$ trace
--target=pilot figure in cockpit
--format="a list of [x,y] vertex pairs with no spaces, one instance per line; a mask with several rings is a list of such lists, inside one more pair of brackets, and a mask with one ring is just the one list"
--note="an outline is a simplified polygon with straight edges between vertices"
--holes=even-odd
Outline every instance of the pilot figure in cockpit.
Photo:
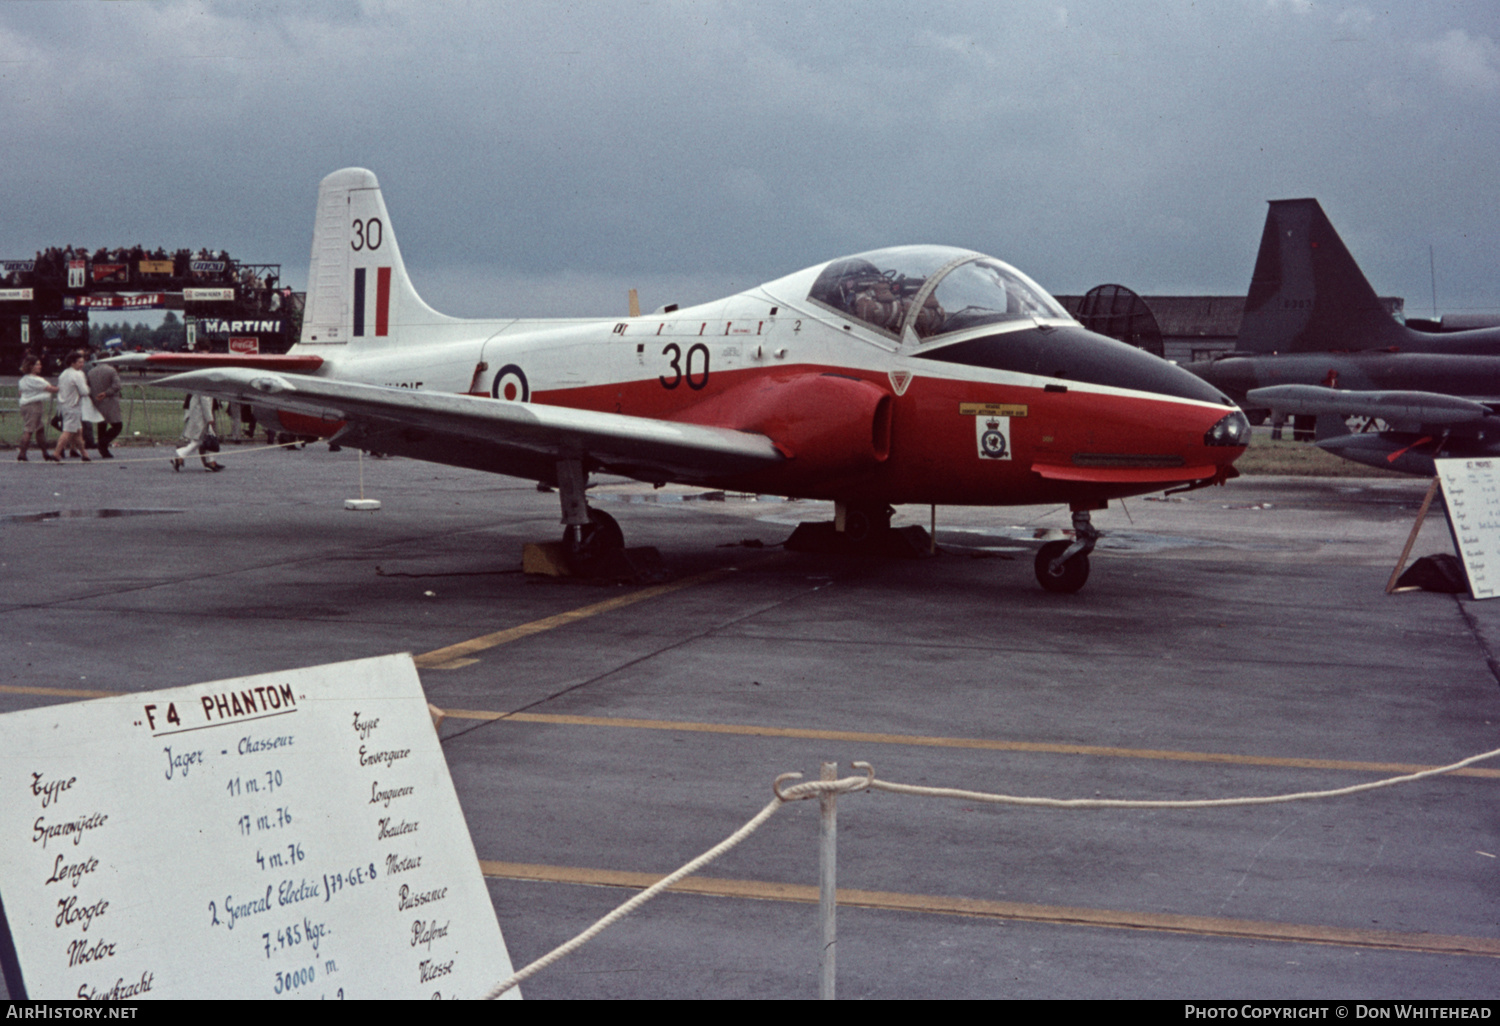
[[[855,293],[853,314],[865,322],[895,332],[900,331],[912,301],[923,283],[919,280],[911,284],[902,278],[894,282],[884,276],[865,283],[864,287]],[[930,293],[915,319],[914,328],[919,337],[925,337],[936,332],[943,322],[944,315],[935,293]]]
[[862,287],[855,292],[852,313],[862,321],[893,332],[899,331],[905,314],[906,305],[893,287],[891,281],[883,276],[861,282]]

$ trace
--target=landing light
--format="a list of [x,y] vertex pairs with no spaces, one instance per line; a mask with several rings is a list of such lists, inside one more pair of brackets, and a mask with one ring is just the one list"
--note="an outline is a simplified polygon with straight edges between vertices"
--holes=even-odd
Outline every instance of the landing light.
[[1250,425],[1244,414],[1237,410],[1218,421],[1204,436],[1204,444],[1208,446],[1247,446],[1250,438]]

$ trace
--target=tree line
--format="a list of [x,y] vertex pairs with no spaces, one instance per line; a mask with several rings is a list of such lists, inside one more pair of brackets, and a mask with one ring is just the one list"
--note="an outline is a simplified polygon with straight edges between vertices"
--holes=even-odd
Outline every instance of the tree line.
[[186,329],[183,321],[175,312],[168,310],[159,326],[153,327],[143,323],[129,324],[125,322],[113,323],[96,323],[91,320],[89,328],[89,340],[92,348],[102,348],[105,341],[117,336],[122,337],[125,350],[144,349],[180,349],[186,346]]

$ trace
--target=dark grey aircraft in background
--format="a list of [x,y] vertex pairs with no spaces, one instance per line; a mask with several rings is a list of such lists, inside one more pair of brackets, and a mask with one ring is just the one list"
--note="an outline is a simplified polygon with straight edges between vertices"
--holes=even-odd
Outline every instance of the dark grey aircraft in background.
[[[1315,199],[1271,201],[1235,351],[1217,359],[1186,364],[1186,368],[1225,392],[1251,414],[1267,410],[1318,418],[1318,446],[1344,458],[1374,466],[1431,477],[1435,457],[1500,457],[1500,326],[1454,331],[1424,332],[1402,324],[1389,315]],[[1344,418],[1361,417],[1380,429],[1350,433]]]

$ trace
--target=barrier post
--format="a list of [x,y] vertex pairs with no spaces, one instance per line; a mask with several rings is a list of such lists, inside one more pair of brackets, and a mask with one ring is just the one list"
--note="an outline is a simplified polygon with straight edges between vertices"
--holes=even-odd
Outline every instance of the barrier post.
[[[836,958],[836,846],[837,839],[836,794],[830,792],[820,795],[820,825],[819,904],[822,939],[820,958],[820,1000],[835,1000]],[[822,762],[820,779],[824,781],[837,780],[837,762]]]

